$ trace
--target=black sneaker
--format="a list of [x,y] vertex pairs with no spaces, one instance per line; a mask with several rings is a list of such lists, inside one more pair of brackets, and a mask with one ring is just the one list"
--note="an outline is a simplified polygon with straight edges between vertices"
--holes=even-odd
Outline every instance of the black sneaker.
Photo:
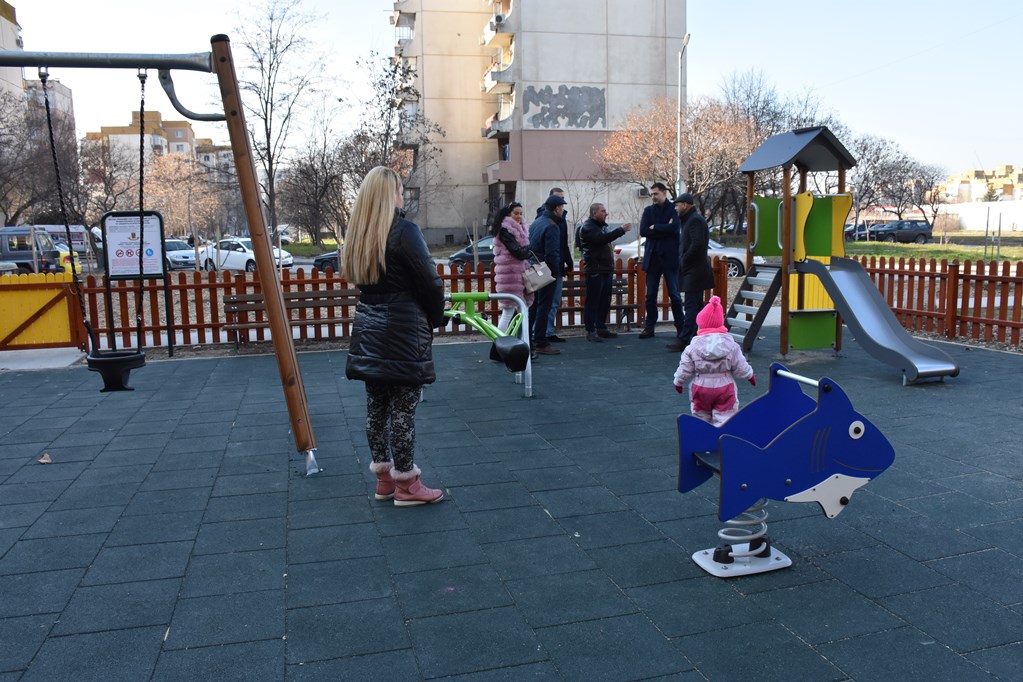
[[586,332],[586,340],[592,342],[601,342],[604,340],[600,337],[599,332]]
[[549,342],[560,343],[565,343],[567,340],[556,335],[549,335],[546,340]]
[[688,345],[681,340],[676,340],[665,345],[667,351],[679,352],[683,351]]
[[618,334],[609,330],[605,329],[600,329],[596,331],[597,336],[604,339],[610,339],[617,338]]
[[642,339],[650,338],[654,337],[654,330],[651,328],[645,328],[639,333],[639,338]]

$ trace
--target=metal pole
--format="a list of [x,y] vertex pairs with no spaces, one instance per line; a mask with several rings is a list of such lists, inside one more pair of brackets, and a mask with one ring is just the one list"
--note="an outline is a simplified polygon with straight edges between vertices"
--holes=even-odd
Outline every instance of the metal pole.
[[685,191],[685,185],[682,175],[682,122],[683,100],[683,58],[685,50],[690,38],[690,34],[688,33],[684,36],[682,47],[678,54],[677,130],[676,169],[677,174],[676,178],[676,190],[675,199]]
[[270,240],[260,198],[254,157],[245,122],[238,84],[228,36],[216,35],[211,38],[214,67],[220,86],[237,173],[251,238],[279,370],[297,448],[305,456],[306,476],[321,471],[316,462],[315,455],[316,446],[302,379],[299,369],[281,283],[276,273]]

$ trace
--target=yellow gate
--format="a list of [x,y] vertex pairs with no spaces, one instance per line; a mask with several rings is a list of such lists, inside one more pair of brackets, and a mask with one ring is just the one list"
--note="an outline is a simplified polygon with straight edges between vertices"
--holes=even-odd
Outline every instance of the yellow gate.
[[73,292],[71,273],[55,274],[36,274],[0,276],[0,350],[65,347],[84,347],[84,330],[79,319],[81,315]]

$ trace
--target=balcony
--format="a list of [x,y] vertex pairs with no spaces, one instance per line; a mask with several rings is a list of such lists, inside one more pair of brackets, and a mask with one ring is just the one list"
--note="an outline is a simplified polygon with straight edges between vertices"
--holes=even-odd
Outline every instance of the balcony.
[[498,117],[501,112],[497,112],[486,121],[484,126],[481,130],[481,136],[487,138],[493,138],[502,134],[506,134],[512,130],[512,117],[510,113],[506,118],[500,119]]
[[510,45],[512,40],[513,34],[508,23],[508,17],[500,13],[495,13],[484,27],[481,42],[485,47],[506,47]]
[[508,94],[512,92],[514,81],[511,64],[503,64],[498,61],[494,61],[485,73],[482,82],[482,90],[491,94]]

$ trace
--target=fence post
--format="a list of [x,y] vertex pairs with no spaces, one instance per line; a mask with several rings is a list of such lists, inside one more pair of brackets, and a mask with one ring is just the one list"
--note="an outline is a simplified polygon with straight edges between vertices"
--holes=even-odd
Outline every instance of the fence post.
[[952,341],[956,338],[958,300],[959,296],[959,263],[957,259],[948,265],[945,307],[946,336]]

